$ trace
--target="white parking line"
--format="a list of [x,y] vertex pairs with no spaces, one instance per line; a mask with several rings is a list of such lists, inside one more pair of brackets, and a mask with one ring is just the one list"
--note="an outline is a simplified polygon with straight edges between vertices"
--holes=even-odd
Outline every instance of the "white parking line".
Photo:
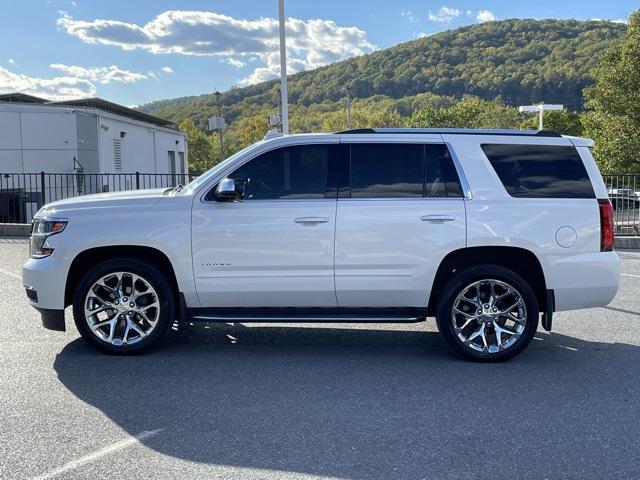
[[0,273],[10,276],[20,281],[22,281],[22,280],[21,276],[12,272],[2,269],[0,269]]
[[635,275],[631,274],[621,273],[622,276],[634,277],[635,278],[640,278],[640,275]]
[[145,431],[140,434],[113,444],[102,449],[96,451],[78,459],[72,461],[62,466],[36,477],[33,477],[33,480],[48,480],[92,462],[100,458],[140,442],[143,440],[156,435],[164,429],[159,429],[152,431]]

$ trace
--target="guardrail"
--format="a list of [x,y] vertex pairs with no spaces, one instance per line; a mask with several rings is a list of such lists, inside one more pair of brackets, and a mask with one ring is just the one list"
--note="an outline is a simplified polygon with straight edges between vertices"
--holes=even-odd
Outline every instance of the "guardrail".
[[615,235],[619,237],[640,236],[640,175],[632,174],[607,174],[602,176],[605,182],[610,199],[614,208],[614,213]]
[[131,173],[98,174],[78,173],[54,173],[40,172],[38,173],[0,173],[0,223],[29,223],[39,208],[50,202],[67,198],[96,193],[142,189],[166,188],[181,184],[186,184],[196,176],[189,174],[163,174],[135,172]]

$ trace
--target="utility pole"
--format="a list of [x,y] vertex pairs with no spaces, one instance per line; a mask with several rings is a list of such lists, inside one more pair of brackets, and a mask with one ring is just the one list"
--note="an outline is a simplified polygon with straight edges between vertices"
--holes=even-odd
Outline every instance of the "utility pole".
[[519,113],[538,113],[538,128],[541,132],[544,128],[544,123],[543,119],[544,111],[561,111],[564,109],[564,105],[551,104],[547,104],[541,103],[536,105],[522,106],[519,107]]
[[347,126],[349,130],[352,129],[352,120],[351,99],[351,90],[350,86],[345,87],[346,95],[346,99],[347,121]]
[[285,23],[284,0],[279,0],[279,23],[280,45],[281,80],[281,103],[282,107],[281,111],[282,115],[282,134],[289,134],[288,104],[287,75],[287,71]]

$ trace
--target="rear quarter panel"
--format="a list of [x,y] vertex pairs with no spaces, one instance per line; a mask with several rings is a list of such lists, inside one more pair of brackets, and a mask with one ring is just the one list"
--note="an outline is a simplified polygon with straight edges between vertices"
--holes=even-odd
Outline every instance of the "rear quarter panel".
[[[570,140],[562,138],[463,136],[444,135],[445,141],[450,144],[464,170],[473,196],[467,203],[467,246],[507,246],[524,248],[534,253],[542,265],[548,290],[553,288],[556,298],[556,311],[607,305],[612,300],[617,291],[619,280],[619,261],[614,253],[600,253],[600,228],[599,207],[596,199],[544,199],[514,198],[509,195],[481,148],[483,143],[505,143],[512,144],[574,146]],[[596,166],[584,161],[597,197],[601,194],[604,185]],[[575,236],[571,245],[562,236]]]

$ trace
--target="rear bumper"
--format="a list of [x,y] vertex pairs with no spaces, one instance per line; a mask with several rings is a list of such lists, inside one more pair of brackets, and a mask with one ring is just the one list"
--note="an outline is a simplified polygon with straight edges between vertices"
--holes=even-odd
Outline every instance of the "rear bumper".
[[546,287],[554,290],[555,298],[555,311],[561,311],[600,307],[608,305],[615,297],[619,288],[621,267],[619,258],[615,252],[594,252],[567,256],[563,255],[550,259],[551,263]]

